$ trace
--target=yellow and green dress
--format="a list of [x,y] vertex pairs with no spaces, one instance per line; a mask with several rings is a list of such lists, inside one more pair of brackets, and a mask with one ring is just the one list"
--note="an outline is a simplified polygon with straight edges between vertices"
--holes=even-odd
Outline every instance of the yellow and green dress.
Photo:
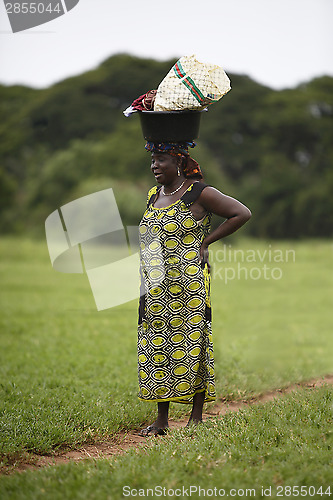
[[207,214],[200,222],[195,219],[189,207],[200,195],[206,184],[199,182],[194,182],[178,201],[165,208],[155,208],[153,204],[160,187],[156,186],[149,191],[147,207],[139,226],[140,241],[141,281],[138,330],[138,356],[139,396],[141,400],[154,402],[171,401],[183,403],[191,403],[195,393],[205,391],[205,401],[215,400],[214,363],[211,325],[210,276],[206,265],[203,270],[199,263],[201,243],[210,230],[211,214]]

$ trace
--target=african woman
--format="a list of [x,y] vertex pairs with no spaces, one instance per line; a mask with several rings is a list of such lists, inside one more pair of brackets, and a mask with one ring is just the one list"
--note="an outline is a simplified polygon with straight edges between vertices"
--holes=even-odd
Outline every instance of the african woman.
[[[149,143],[145,146],[152,156],[151,170],[158,184],[149,191],[147,207],[140,224],[141,272],[141,292],[138,331],[138,349],[139,399],[157,403],[158,411],[156,420],[146,428],[140,431],[141,436],[164,434],[168,427],[169,402],[189,403],[193,406],[188,425],[201,423],[204,402],[215,400],[214,364],[211,322],[209,245],[233,233],[249,220],[251,213],[249,209],[237,200],[204,183],[200,167],[188,152],[188,147],[193,147],[194,143]],[[212,213],[225,219],[215,230],[211,231],[210,221]]]

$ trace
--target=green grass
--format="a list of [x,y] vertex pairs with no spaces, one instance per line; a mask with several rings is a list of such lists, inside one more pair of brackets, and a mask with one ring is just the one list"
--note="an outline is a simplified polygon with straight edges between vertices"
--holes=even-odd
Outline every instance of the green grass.
[[[303,498],[330,498],[329,493],[333,494],[332,476],[333,454],[332,410],[333,398],[332,388],[323,387],[316,390],[303,389],[297,393],[288,395],[271,403],[250,407],[245,410],[227,414],[223,419],[213,419],[198,429],[184,429],[171,433],[168,438],[151,438],[144,450],[131,450],[124,455],[110,461],[104,460],[87,461],[83,463],[58,466],[38,471],[31,471],[0,479],[0,487],[4,498],[9,500],[70,499],[80,499],[99,500],[124,498],[123,493],[132,490],[133,495],[147,494],[147,488],[173,490],[177,496],[183,488],[224,489],[226,497],[229,493],[236,498],[245,496],[262,499],[261,490],[271,488],[270,498],[290,498],[289,487],[303,492]],[[196,493],[192,490],[191,498],[202,498]],[[237,496],[234,490],[240,490]]]
[[2,425],[1,454],[14,457],[24,449],[42,453],[65,446],[71,446],[115,433],[122,428],[132,428],[145,421],[153,411],[152,407],[148,408],[137,400],[136,339],[136,308],[133,304],[101,313],[97,312],[86,275],[66,275],[55,272],[50,265],[45,244],[38,244],[17,240],[9,240],[2,243],[1,265],[3,292],[2,296],[0,384]]
[[[28,451],[44,453],[77,446],[82,443],[105,439],[122,429],[137,429],[154,416],[156,406],[137,401],[136,340],[137,300],[105,311],[97,312],[86,275],[61,274],[52,269],[45,242],[33,242],[26,239],[4,238],[0,244],[1,313],[0,324],[0,395],[1,429],[0,452],[3,464],[13,463]],[[212,285],[213,331],[215,342],[217,393],[228,400],[247,399],[262,392],[333,372],[332,353],[333,349],[331,303],[333,279],[330,269],[333,253],[332,243],[327,241],[289,242],[270,242],[230,239],[227,244],[244,252],[234,263],[234,253],[222,262],[224,247],[215,243],[211,249],[214,281]],[[104,463],[82,467],[69,466],[75,476],[89,472],[94,477],[110,466]],[[274,262],[268,251],[280,251],[283,260],[290,249],[295,251],[295,261]],[[263,268],[264,264],[281,269],[281,279],[273,279],[268,272],[265,280]],[[225,280],[225,268],[235,269],[237,279],[238,263],[243,267],[239,279]],[[172,405],[171,416],[176,417],[189,410],[186,406]],[[249,262],[250,250],[255,250],[254,262]]]
[[[246,396],[249,391],[258,392],[281,386],[322,374],[333,372],[333,341],[331,333],[333,329],[333,318],[331,313],[333,285],[333,274],[330,270],[333,256],[333,244],[329,242],[312,241],[306,242],[262,242],[247,240],[238,242],[232,249],[241,250],[243,255],[238,253],[238,262],[217,262],[217,258],[222,259],[225,247],[212,246],[216,256],[213,266],[212,274],[216,276],[213,286],[213,331],[217,349],[218,377],[223,383],[222,391],[226,395],[241,393]],[[243,269],[240,273],[240,278],[225,282],[224,267],[234,269],[237,277],[238,264]],[[266,264],[269,269],[278,268],[280,279],[273,279],[269,271],[265,280],[263,268]],[[256,262],[247,262],[252,250],[256,252]],[[260,279],[250,279],[251,269],[258,269],[252,275],[256,278],[261,273]],[[284,261],[274,263],[274,256]],[[265,261],[260,261],[267,251]],[[248,271],[247,280],[244,268]]]

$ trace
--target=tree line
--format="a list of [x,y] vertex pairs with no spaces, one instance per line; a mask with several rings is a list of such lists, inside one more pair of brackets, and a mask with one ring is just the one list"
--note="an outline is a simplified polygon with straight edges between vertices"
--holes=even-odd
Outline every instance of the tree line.
[[[19,86],[0,86],[0,109],[2,118],[0,128],[0,231],[12,233],[29,232],[41,235],[45,219],[55,209],[72,200],[108,187],[113,187],[124,225],[134,225],[138,223],[145,206],[146,192],[154,182],[150,169],[150,156],[145,150],[138,116],[124,117],[122,111],[139,95],[158,86],[176,60],[160,61],[135,57],[128,54],[119,54],[109,58],[95,69],[40,90]],[[333,78],[324,76],[290,89],[276,91],[261,85],[244,75],[230,74],[232,90],[203,115],[197,147],[190,152],[200,162],[206,182],[241,200],[252,210],[253,216],[246,230],[252,236],[270,238],[330,237],[333,233],[333,168]]]

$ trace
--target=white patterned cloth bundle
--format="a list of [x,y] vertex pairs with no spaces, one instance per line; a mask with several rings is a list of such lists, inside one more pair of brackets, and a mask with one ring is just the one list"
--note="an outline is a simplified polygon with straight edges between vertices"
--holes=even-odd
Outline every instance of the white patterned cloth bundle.
[[154,105],[154,111],[195,110],[200,110],[217,101],[223,97],[231,88],[229,78],[222,68],[216,65],[206,63],[202,63],[197,60],[195,55],[181,57],[171,69],[158,87]]

